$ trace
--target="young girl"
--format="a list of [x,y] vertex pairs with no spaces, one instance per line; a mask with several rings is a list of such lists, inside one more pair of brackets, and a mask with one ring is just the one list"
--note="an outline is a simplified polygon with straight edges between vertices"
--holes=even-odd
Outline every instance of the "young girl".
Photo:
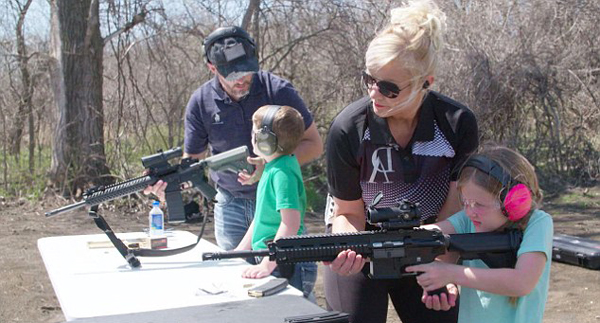
[[466,161],[459,175],[458,187],[464,210],[454,215],[447,220],[425,227],[438,229],[447,234],[499,231],[509,228],[514,228],[524,231],[523,239],[517,253],[517,261],[514,268],[491,269],[480,260],[465,260],[462,265],[437,261],[427,264],[408,267],[406,271],[423,272],[416,279],[425,291],[423,301],[427,307],[439,310],[449,308],[447,295],[431,296],[426,293],[452,283],[461,286],[461,296],[459,312],[459,322],[514,322],[541,323],[548,292],[553,232],[553,222],[548,214],[539,209],[542,198],[534,168],[522,155],[505,147],[489,147]]

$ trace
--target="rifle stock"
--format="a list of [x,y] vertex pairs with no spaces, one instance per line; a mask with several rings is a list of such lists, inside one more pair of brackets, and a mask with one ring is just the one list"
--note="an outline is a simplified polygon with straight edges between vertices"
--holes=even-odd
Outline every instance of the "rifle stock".
[[241,146],[234,149],[209,157],[201,161],[207,167],[214,171],[232,171],[237,173],[242,170],[246,170],[248,173],[252,173],[254,169],[253,165],[247,163],[246,157],[248,156],[247,150],[247,146]]

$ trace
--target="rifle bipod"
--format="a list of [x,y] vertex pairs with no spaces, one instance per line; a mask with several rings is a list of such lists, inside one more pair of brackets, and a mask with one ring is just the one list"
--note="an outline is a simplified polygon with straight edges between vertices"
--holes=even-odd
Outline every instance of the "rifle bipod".
[[98,209],[99,204],[91,206],[88,215],[93,218],[96,224],[108,237],[111,242],[131,267],[132,268],[141,268],[141,263],[137,257],[161,257],[174,255],[188,251],[194,248],[200,241],[203,235],[208,218],[209,208],[207,199],[203,198],[204,207],[203,209],[204,217],[199,235],[195,243],[180,248],[165,250],[159,250],[140,248],[130,248],[120,239],[116,235],[104,218],[99,214]]

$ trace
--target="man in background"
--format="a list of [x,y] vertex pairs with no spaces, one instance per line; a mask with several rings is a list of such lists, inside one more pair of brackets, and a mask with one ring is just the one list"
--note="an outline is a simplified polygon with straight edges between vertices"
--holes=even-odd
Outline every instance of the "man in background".
[[[299,145],[293,152],[301,165],[319,157],[323,151],[323,144],[312,117],[301,97],[291,83],[267,71],[259,70],[256,44],[246,31],[239,27],[231,26],[218,28],[205,38],[203,45],[206,64],[215,77],[204,84],[193,93],[187,105],[185,117],[185,132],[184,157],[205,158],[208,150],[214,155],[244,145],[252,151],[251,135],[252,129],[252,116],[257,109],[265,105],[287,105],[297,110],[303,116],[305,131]],[[211,171],[210,175],[217,188],[216,204],[214,210],[216,242],[224,250],[230,250],[236,247],[242,239],[254,217],[257,183],[264,168],[264,159],[256,157],[249,160],[257,168],[253,174],[236,174],[232,172],[215,172]],[[160,182],[148,189],[164,200],[166,184]]]

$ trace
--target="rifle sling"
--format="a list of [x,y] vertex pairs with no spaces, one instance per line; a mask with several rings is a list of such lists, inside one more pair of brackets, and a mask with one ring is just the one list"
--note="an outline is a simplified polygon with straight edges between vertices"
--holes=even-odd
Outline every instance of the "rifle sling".
[[[98,214],[98,205],[95,205],[90,208],[89,214],[94,220],[97,226],[107,235],[109,239],[122,256],[125,258],[132,268],[137,268],[141,266],[140,261],[135,257],[161,257],[174,255],[188,251],[194,248],[201,240],[207,221],[208,215],[208,211],[205,212],[201,229],[196,242],[186,246],[174,249],[164,250],[159,250],[139,248],[129,248],[117,237],[103,217]],[[208,210],[208,204],[207,199],[204,199],[204,210]]]

